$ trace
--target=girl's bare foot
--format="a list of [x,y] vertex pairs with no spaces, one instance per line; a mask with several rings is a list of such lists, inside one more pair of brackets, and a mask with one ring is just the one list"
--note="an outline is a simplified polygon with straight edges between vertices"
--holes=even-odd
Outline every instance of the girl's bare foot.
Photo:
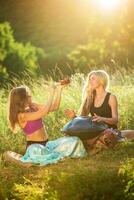
[[129,140],[133,140],[134,138],[134,130],[122,130],[121,133],[122,136],[127,138]]
[[31,164],[33,163],[23,163],[21,160],[22,155],[11,151],[8,151],[4,153],[3,156],[4,160],[6,161],[15,163],[24,167],[28,167],[27,168],[33,165]]

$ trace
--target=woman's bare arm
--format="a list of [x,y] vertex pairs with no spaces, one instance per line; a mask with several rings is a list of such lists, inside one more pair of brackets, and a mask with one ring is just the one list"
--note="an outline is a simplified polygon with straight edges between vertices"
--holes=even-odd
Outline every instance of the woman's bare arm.
[[[69,82],[65,83],[66,79],[61,81],[63,82],[64,81],[65,82],[63,85],[63,83],[58,83],[56,87],[55,94],[55,98],[49,110],[49,112],[52,112],[58,110],[60,105],[61,100],[61,96],[62,88],[66,86]],[[37,110],[42,109],[43,105],[42,104],[32,103],[31,107],[35,108]]]
[[61,98],[61,94],[63,86],[61,85],[59,85],[56,90],[55,101],[54,99],[53,103],[50,108],[49,112],[52,112],[58,110],[60,105]]
[[50,109],[53,102],[55,90],[55,88],[52,88],[50,91],[50,93],[47,103],[43,104],[45,105],[38,106],[38,110],[34,112],[26,113],[20,113],[19,117],[21,121],[31,121],[36,120],[45,116],[48,114]]

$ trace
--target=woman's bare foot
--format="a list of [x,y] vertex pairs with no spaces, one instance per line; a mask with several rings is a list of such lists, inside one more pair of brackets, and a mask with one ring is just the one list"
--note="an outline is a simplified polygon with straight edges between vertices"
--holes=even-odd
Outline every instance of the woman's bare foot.
[[32,163],[23,163],[21,160],[22,155],[11,151],[8,151],[4,153],[3,156],[4,160],[6,161],[15,163],[24,167],[28,167],[27,168],[32,166]]
[[124,138],[125,137],[129,140],[130,140],[134,139],[134,130],[123,130],[122,132],[121,130],[121,134]]

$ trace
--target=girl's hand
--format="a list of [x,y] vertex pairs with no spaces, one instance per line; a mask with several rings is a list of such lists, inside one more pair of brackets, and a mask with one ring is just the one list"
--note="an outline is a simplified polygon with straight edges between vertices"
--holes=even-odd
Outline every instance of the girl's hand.
[[56,86],[56,89],[61,90],[63,89],[61,88],[63,88],[67,85],[62,85],[58,83]]
[[37,111],[38,109],[37,105],[35,103],[31,103],[30,105],[29,103],[29,107],[33,109],[35,110],[33,111]]
[[74,111],[75,110],[67,109],[65,110],[64,111],[65,115],[71,119],[75,117],[76,115]]
[[67,85],[71,82],[70,81],[67,77],[66,79],[62,80],[59,81],[60,85]]
[[67,86],[70,82],[70,80],[68,79],[63,79],[65,80],[61,80],[55,84],[55,88],[57,89],[61,89]]
[[50,85],[48,88],[50,95],[52,92],[53,94],[56,88],[56,86],[54,85]]
[[99,122],[104,122],[104,118],[99,116],[94,113],[94,115],[92,121],[93,121],[96,122],[94,121]]

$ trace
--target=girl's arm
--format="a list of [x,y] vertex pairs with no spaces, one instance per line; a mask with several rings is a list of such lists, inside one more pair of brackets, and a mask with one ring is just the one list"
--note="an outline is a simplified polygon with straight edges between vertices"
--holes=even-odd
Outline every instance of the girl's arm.
[[[70,83],[71,82],[67,79],[63,80],[61,80],[56,86],[56,91],[55,100],[54,100],[52,105],[51,106],[49,110],[49,112],[52,112],[58,110],[60,105],[61,97],[62,88],[66,86],[66,85]],[[43,105],[41,104],[32,103],[30,106],[36,110],[37,110],[41,109]]]
[[31,121],[36,120],[45,116],[48,114],[50,109],[53,102],[54,95],[55,91],[55,88],[53,87],[51,88],[49,88],[50,93],[49,96],[47,103],[41,106],[39,106],[37,111],[28,113],[21,113],[19,116],[20,120],[24,122],[25,121]]
[[[52,104],[49,110],[49,112],[52,112],[58,110],[58,109],[60,105],[61,98],[61,94],[63,86],[61,85],[60,85],[56,88],[55,93],[55,99],[54,99]],[[33,103],[29,106],[35,110],[37,110],[42,109],[44,105],[42,104]]]
[[49,111],[50,112],[52,112],[58,110],[60,105],[61,97],[62,88],[66,86],[70,83],[70,80],[68,79],[63,79],[65,80],[60,80],[58,84],[57,83],[57,88],[56,93],[55,100],[54,100],[52,105]]
[[61,97],[61,93],[62,91],[63,85],[59,85],[56,90],[55,101],[54,99],[53,103],[50,108],[49,112],[52,112],[58,110],[58,109],[60,105]]

